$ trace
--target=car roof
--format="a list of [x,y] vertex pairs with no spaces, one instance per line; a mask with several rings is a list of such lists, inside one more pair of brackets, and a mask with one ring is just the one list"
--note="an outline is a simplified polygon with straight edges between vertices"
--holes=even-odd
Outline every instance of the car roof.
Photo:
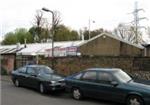
[[39,65],[33,64],[35,65],[26,65],[26,67],[47,67],[49,66],[43,65]]
[[84,71],[97,71],[110,72],[114,72],[122,70],[118,68],[89,68]]

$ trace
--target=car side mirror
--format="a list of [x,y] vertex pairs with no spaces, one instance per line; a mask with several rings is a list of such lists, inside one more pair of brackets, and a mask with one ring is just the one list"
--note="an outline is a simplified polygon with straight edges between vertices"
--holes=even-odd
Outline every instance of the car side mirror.
[[118,82],[116,81],[112,81],[111,83],[115,88],[118,84]]

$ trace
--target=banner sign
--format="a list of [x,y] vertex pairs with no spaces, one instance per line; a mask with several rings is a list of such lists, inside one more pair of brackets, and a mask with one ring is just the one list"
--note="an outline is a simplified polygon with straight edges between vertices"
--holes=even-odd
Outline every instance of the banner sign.
[[[63,47],[56,47],[53,49],[54,53],[54,56],[57,57],[70,56],[76,56],[78,51],[78,50],[77,46],[72,46],[70,47],[61,48]],[[45,53],[46,57],[51,57],[52,55],[52,49],[46,49],[45,51],[46,55]]]

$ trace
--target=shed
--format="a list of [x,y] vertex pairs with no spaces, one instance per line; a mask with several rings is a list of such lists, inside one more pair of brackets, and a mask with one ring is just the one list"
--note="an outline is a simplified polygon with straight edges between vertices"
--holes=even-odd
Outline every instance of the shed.
[[127,41],[123,40],[119,38],[114,35],[107,33],[103,33],[101,34],[96,36],[87,41],[86,41],[79,46],[79,49],[82,55],[87,55],[94,56],[92,55],[105,56],[142,56],[144,47],[140,45],[134,44]]

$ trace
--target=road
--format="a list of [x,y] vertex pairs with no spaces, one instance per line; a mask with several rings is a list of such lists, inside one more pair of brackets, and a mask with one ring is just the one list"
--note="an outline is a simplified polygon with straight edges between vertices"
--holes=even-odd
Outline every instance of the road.
[[56,94],[49,94],[43,95],[38,92],[35,90],[19,87],[19,88],[14,86],[11,82],[6,81],[2,81],[1,84],[1,105],[120,105],[115,103],[109,102],[105,102],[101,100],[89,99],[86,98],[86,99],[79,101],[72,99],[70,95],[66,93]]

